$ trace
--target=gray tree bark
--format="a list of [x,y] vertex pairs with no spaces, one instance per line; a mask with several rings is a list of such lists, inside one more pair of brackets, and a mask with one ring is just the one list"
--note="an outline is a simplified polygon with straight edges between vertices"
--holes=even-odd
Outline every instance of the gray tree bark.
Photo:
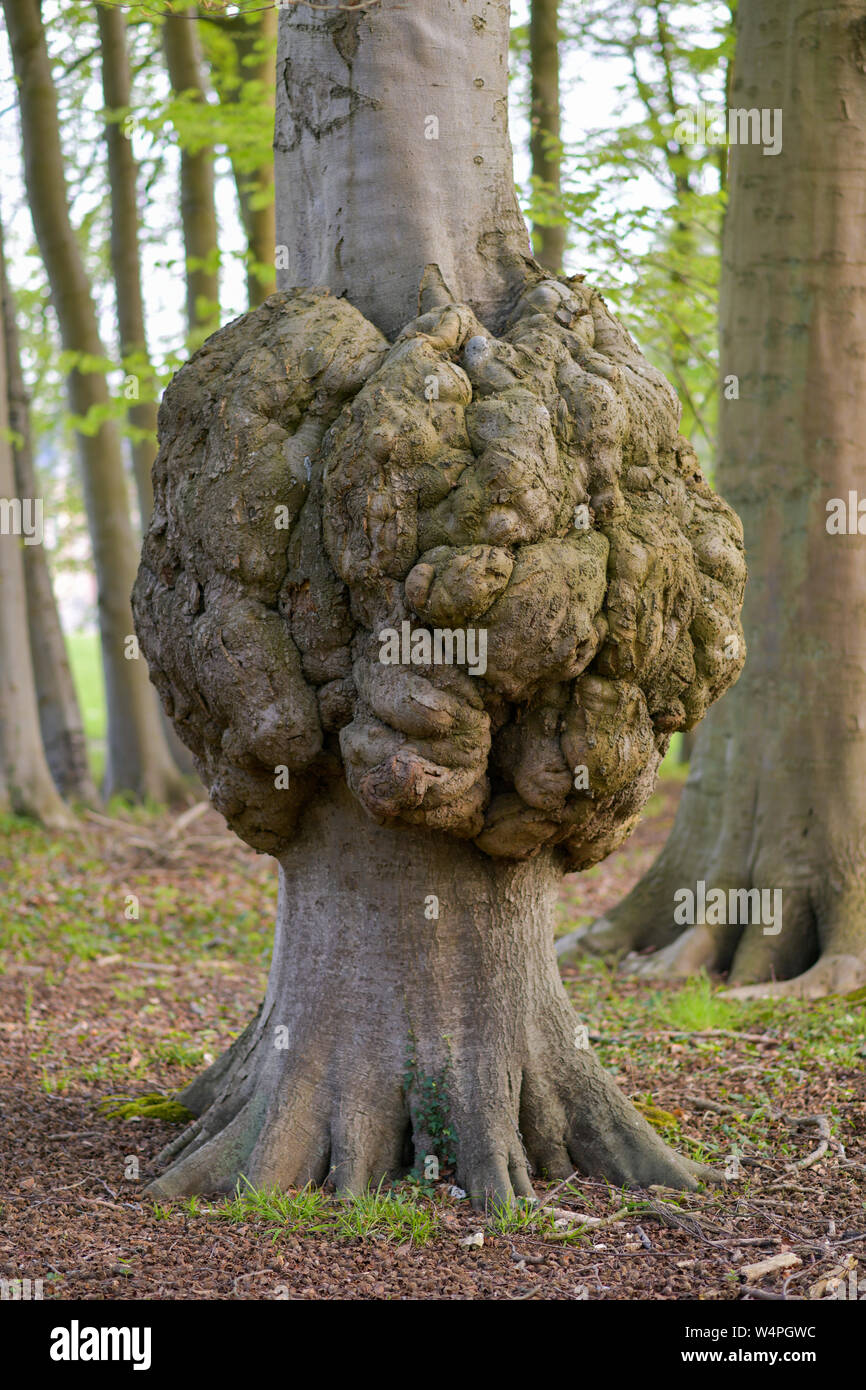
[[[530,11],[530,72],[531,84],[530,111],[531,127],[530,148],[533,177],[548,191],[555,204],[561,185],[561,150],[559,31],[559,0],[532,0]],[[541,223],[533,225],[533,238],[539,263],[556,274],[562,272],[567,230],[564,224]]]
[[[111,208],[110,252],[116,297],[118,329],[122,356],[137,354],[150,372],[141,281],[137,171],[131,141],[116,120],[107,119],[105,126]],[[108,113],[129,109],[131,99],[131,78],[126,39],[126,19],[117,5],[100,5],[96,7],[100,42],[103,95]],[[156,443],[147,438],[132,442],[132,456],[142,530],[146,529],[153,506],[152,471]],[[158,405],[155,400],[131,401],[128,411],[130,423],[137,429],[156,437]]]
[[[135,572],[136,546],[130,521],[128,493],[119,434],[113,420],[107,420],[95,434],[77,434],[89,529],[97,577],[102,657],[108,710],[108,747],[105,793],[127,791],[165,801],[182,792],[185,785],[167,750],[155,694],[150,687],[144,662],[134,658],[132,618],[129,599]],[[45,264],[65,350],[104,359],[93,297],[70,218],[54,88],[38,0],[3,0],[18,86],[26,189],[36,235]],[[75,415],[86,416],[91,407],[104,407],[110,400],[105,373],[74,368],[67,379],[70,404]]]
[[[181,213],[186,262],[187,318],[190,334],[199,338],[217,324],[219,315],[219,275],[217,263],[218,235],[215,196],[213,149],[208,146],[192,149],[181,144],[180,175]],[[202,52],[195,21],[195,6],[191,5],[182,13],[165,15],[163,23],[163,46],[172,91],[175,96],[186,94],[196,100],[204,102]]]
[[[811,997],[859,988],[866,980],[866,592],[863,551],[866,520],[851,534],[829,534],[829,502],[866,496],[863,439],[866,435],[866,273],[862,251],[866,190],[866,49],[862,5],[848,2],[817,10],[803,0],[741,0],[731,105],[783,111],[783,152],[767,158],[758,145],[737,145],[731,151],[731,198],[724,236],[721,341],[722,375],[737,374],[739,398],[722,400],[718,483],[743,519],[751,576],[743,614],[751,652],[742,681],[702,728],[671,837],[655,865],[621,904],[561,947],[599,952],[658,949],[641,967],[647,974],[681,977],[703,968],[726,972],[739,997],[788,994]],[[677,925],[674,894],[700,880],[710,888],[780,890],[782,897],[781,931],[765,930],[766,923]]]
[[349,299],[389,337],[418,312],[418,288],[427,265],[436,264],[455,299],[468,305],[496,333],[524,288],[530,247],[515,195],[507,120],[507,43],[510,5],[504,0],[489,0],[476,11],[453,0],[444,0],[435,13],[428,4],[399,7],[385,4],[378,15],[342,13],[323,22],[301,5],[281,15],[278,49],[275,172],[279,247],[285,248],[288,266],[278,265],[278,286],[326,286]]
[[[54,782],[63,797],[94,806],[98,799],[89,768],[85,734],[43,544],[23,546],[30,654],[37,693],[39,721],[45,754]],[[12,446],[16,496],[35,499],[38,495],[32,451],[29,405],[21,364],[15,305],[6,270],[2,230],[0,226],[0,314],[3,323],[9,422],[16,439]]]
[[[138,174],[130,140],[116,120],[107,119],[105,125],[111,209],[110,251],[116,298],[118,330],[123,358],[136,353],[142,362],[146,389],[152,387],[152,371],[148,352],[139,242]],[[108,113],[127,109],[131,101],[131,77],[126,36],[126,20],[121,9],[113,5],[97,5],[103,94]],[[128,407],[129,422],[152,437],[132,440],[131,449],[142,533],[148,528],[153,505],[152,467],[155,458],[158,409],[156,400],[133,400]],[[184,774],[194,776],[193,761],[167,718],[162,718],[163,732],[172,760]]]
[[[342,783],[305,818],[300,836],[281,860],[276,942],[267,993],[260,1013],[230,1051],[180,1096],[201,1117],[160,1156],[163,1162],[181,1156],[148,1190],[168,1198],[204,1191],[230,1192],[242,1175],[256,1186],[285,1188],[329,1181],[342,1192],[357,1193],[414,1165],[423,1173],[428,1157],[453,1168],[475,1205],[490,1197],[534,1196],[530,1173],[561,1180],[578,1169],[616,1184],[690,1186],[702,1169],[668,1149],[576,1035],[578,1021],[566,996],[552,951],[552,911],[561,871],[548,852],[520,865],[492,860],[473,847],[437,834],[376,826]],[[438,899],[438,919],[429,919],[431,893]],[[440,1099],[431,1108],[432,1082]]]
[[[0,533],[0,804],[5,804],[15,813],[34,817],[49,828],[60,830],[72,828],[76,822],[56,790],[43,749],[37,709],[37,694],[30,653],[23,551],[37,547],[25,545],[24,537],[5,525]],[[8,406],[5,331],[0,331],[0,498],[7,502],[19,497],[16,485]]]
[[[211,61],[211,79],[221,102],[228,104],[238,103],[243,97],[246,83],[260,83],[266,97],[263,105],[273,113],[275,96],[273,49],[276,41],[278,12],[276,8],[266,8],[247,14],[221,17],[215,22],[220,33],[230,40],[234,53],[234,67],[228,74],[215,62]],[[229,150],[241,217],[247,240],[247,295],[249,308],[255,308],[276,290],[275,252],[275,207],[273,197],[267,198],[268,191],[273,195],[273,160],[252,171],[247,167],[234,150]]]

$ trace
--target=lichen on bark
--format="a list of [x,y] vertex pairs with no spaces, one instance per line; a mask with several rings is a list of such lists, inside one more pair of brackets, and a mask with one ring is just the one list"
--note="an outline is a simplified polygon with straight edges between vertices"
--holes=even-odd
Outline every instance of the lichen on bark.
[[[495,857],[522,859],[553,846],[563,869],[587,868],[626,838],[649,795],[671,733],[692,727],[739,673],[746,655],[739,620],[745,574],[740,522],[704,480],[693,451],[678,431],[679,407],[673,391],[585,282],[532,275],[499,338],[450,296],[434,270],[426,280],[420,313],[391,343],[347,301],[318,288],[281,293],[216,333],[176,376],[162,403],[154,514],[134,595],[137,626],[155,683],[216,805],[241,838],[277,856],[289,846],[308,801],[340,775],[374,820],[449,832]],[[383,632],[483,632],[486,669],[422,661],[382,663]]]

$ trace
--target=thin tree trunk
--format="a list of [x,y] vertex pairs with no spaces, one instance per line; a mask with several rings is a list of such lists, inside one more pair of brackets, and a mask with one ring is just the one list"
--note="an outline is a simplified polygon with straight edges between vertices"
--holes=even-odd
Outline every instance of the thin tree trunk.
[[[41,547],[41,541],[33,534],[36,545],[28,545],[13,523],[0,528],[0,761],[3,796],[13,812],[33,817],[52,829],[70,829],[76,821],[59,796],[48,767],[40,730],[35,679],[31,662],[23,552]],[[8,405],[5,316],[0,336],[0,500],[10,503],[19,496],[15,480]]]
[[[147,343],[138,230],[139,226],[137,171],[131,143],[116,120],[105,121],[111,205],[110,250],[116,298],[118,326],[122,355],[137,354],[143,362],[148,389],[153,382]],[[98,5],[97,10],[101,49],[103,97],[108,112],[129,108],[131,98],[131,80],[124,13],[114,5]],[[133,470],[136,483],[142,532],[146,532],[153,506],[152,469],[156,451],[158,408],[156,400],[132,401],[127,412],[131,424],[152,437],[132,441]],[[185,774],[195,776],[191,755],[178,737],[170,721],[162,715],[163,731],[172,759]]]
[[[170,757],[163,734],[155,692],[150,687],[144,662],[137,658],[129,597],[135,573],[136,547],[130,522],[128,494],[119,434],[113,421],[108,420],[92,435],[78,434],[84,492],[98,585],[101,643],[108,711],[108,748],[105,794],[126,791],[165,800],[182,790],[182,779]],[[19,92],[26,187],[36,235],[48,275],[65,350],[104,358],[92,295],[70,217],[53,82],[37,0],[3,0]],[[103,372],[72,369],[68,381],[70,405],[76,416],[109,403],[109,387]]]
[[[85,734],[43,544],[23,547],[30,651],[38,700],[39,721],[46,758],[57,788],[65,798],[92,805],[99,801],[89,768]],[[36,498],[37,491],[30,430],[29,403],[22,372],[15,306],[7,276],[2,231],[0,226],[0,308],[3,323],[9,418],[9,423],[16,439],[13,445],[15,492],[19,498]]]
[[[110,252],[116,296],[119,337],[123,358],[135,353],[142,360],[146,374],[150,375],[141,280],[137,171],[130,140],[116,120],[106,120],[105,126],[111,206]],[[108,113],[129,108],[131,99],[131,80],[126,38],[126,21],[122,10],[116,6],[99,4],[96,9],[100,40],[103,96]],[[128,414],[131,424],[153,437],[132,442],[132,456],[142,530],[147,530],[153,504],[151,472],[155,451],[158,406],[156,400],[137,400],[130,404]]]
[[[556,205],[561,186],[561,150],[559,32],[559,0],[532,0],[530,11],[530,32],[531,124],[530,147],[532,176]],[[533,224],[533,236],[538,262],[556,274],[562,273],[567,229],[564,224],[547,224],[542,222]]]
[[[722,372],[739,377],[739,399],[722,402],[718,483],[743,518],[750,572],[743,622],[751,647],[743,678],[699,733],[691,771],[670,839],[648,874],[617,908],[591,926],[578,943],[593,951],[664,947],[645,964],[648,973],[684,975],[703,967],[729,972],[740,993],[817,995],[854,989],[866,982],[866,575],[855,504],[866,495],[866,314],[866,264],[862,255],[866,207],[866,94],[862,5],[850,2],[817,11],[804,0],[741,0],[731,103],[784,112],[783,153],[768,158],[757,144],[732,148],[730,204],[724,234],[721,347]],[[781,923],[694,924],[684,932],[674,917],[675,893],[700,881],[709,888],[781,890]],[[830,534],[828,504],[854,493],[854,534]]]
[[[217,324],[219,314],[218,231],[215,200],[214,157],[213,148],[189,149],[182,142],[180,178],[181,212],[186,264],[187,318],[190,334],[199,337]],[[176,96],[184,94],[204,103],[202,54],[196,26],[195,10],[192,6],[180,14],[165,14],[163,26],[163,45],[172,92]]]
[[[233,150],[229,150],[247,244],[247,303],[252,310],[276,290],[275,254],[275,207],[273,195],[273,159],[251,172]],[[222,18],[217,22],[220,32],[230,39],[234,50],[235,63],[230,82],[212,65],[212,78],[221,102],[235,105],[243,99],[245,84],[259,83],[266,94],[262,104],[273,116],[275,93],[275,49],[277,34],[277,8],[267,8],[255,13]]]

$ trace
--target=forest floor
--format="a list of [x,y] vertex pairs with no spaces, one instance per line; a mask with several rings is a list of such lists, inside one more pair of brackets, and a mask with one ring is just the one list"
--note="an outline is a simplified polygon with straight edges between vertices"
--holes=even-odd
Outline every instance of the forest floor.
[[[130,811],[84,821],[82,833],[55,839],[20,821],[0,821],[0,1097],[0,1276],[42,1281],[45,1299],[606,1299],[866,1298],[866,1039],[863,998],[734,1004],[703,976],[671,988],[625,978],[594,962],[565,969],[568,988],[604,1064],[669,1141],[684,1152],[729,1169],[731,1182],[692,1194],[624,1192],[588,1179],[536,1187],[543,1208],[477,1213],[452,1192],[449,1174],[439,1184],[402,1183],[349,1204],[311,1191],[280,1196],[248,1192],[228,1201],[200,1199],[161,1205],[141,1194],[160,1148],[176,1130],[162,1119],[108,1117],[98,1105],[108,1097],[174,1093],[230,1041],[259,1004],[266,976],[276,889],[272,861],[246,851],[211,810],[179,818]],[[564,931],[612,906],[650,864],[670,829],[680,785],[667,780],[626,848],[590,873],[564,881],[559,926]],[[748,1268],[783,1255],[768,1271]]]

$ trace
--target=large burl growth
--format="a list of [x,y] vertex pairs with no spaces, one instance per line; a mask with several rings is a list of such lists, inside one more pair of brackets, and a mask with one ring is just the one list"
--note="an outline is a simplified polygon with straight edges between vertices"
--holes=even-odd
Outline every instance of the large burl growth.
[[[670,734],[693,726],[739,673],[745,656],[739,617],[745,571],[739,520],[702,478],[693,450],[677,431],[679,405],[667,381],[648,365],[599,297],[582,284],[543,280],[525,291],[502,338],[494,338],[464,305],[442,303],[408,324],[392,346],[347,302],[315,289],[277,296],[215,335],[177,376],[163,403],[154,513],[135,594],[136,622],[153,677],[217,807],[246,842],[279,856],[323,781],[341,775],[372,818],[450,832],[494,856],[522,859],[548,844],[561,848],[563,869],[586,869],[623,842],[650,793]],[[383,631],[421,628],[486,632],[486,671],[477,677],[454,665],[383,664]]]
[[[282,861],[284,915],[296,903],[295,938],[279,948],[265,1009],[235,1049],[189,1092],[191,1107],[205,1115],[184,1138],[185,1157],[159,1185],[165,1193],[227,1187],[241,1173],[260,1181],[332,1180],[353,1189],[432,1149],[404,1079],[407,1049],[415,1066],[440,1075],[442,1037],[449,1039],[458,1174],[473,1191],[527,1191],[526,1165],[559,1173],[573,1162],[617,1180],[691,1181],[588,1054],[564,1059],[573,1033],[532,875],[586,868],[610,853],[634,827],[673,731],[690,728],[738,675],[745,655],[739,617],[745,574],[740,524],[707,484],[678,425],[678,400],[595,293],[581,282],[546,279],[528,266],[526,286],[496,337],[427,270],[417,317],[391,343],[346,300],[315,288],[278,295],[213,336],[176,377],[161,407],[154,513],[134,597],[137,626],[154,681],[217,806],[242,839]],[[381,872],[381,927],[351,926],[355,890],[341,862],[315,893],[304,879],[331,823],[323,807],[347,803],[346,784],[364,823],[344,852],[369,858],[408,835],[414,860]],[[483,631],[487,668],[382,661],[384,632]],[[395,977],[392,1026],[363,1041],[367,1013],[386,1010],[357,962],[349,985],[336,979],[340,949]],[[510,1038],[484,1034],[475,990],[523,988],[523,997],[491,1002]],[[295,983],[303,972],[331,983],[315,1029]],[[538,919],[524,946],[506,946],[498,915],[506,899],[513,915]],[[440,952],[413,996],[408,981],[432,939]],[[425,892],[450,901],[438,924],[420,921]],[[291,1056],[275,1058],[271,1031],[289,1015]],[[352,1016],[337,1022],[340,991],[352,993]],[[388,884],[404,894],[388,921]],[[471,928],[447,938],[459,910]]]

